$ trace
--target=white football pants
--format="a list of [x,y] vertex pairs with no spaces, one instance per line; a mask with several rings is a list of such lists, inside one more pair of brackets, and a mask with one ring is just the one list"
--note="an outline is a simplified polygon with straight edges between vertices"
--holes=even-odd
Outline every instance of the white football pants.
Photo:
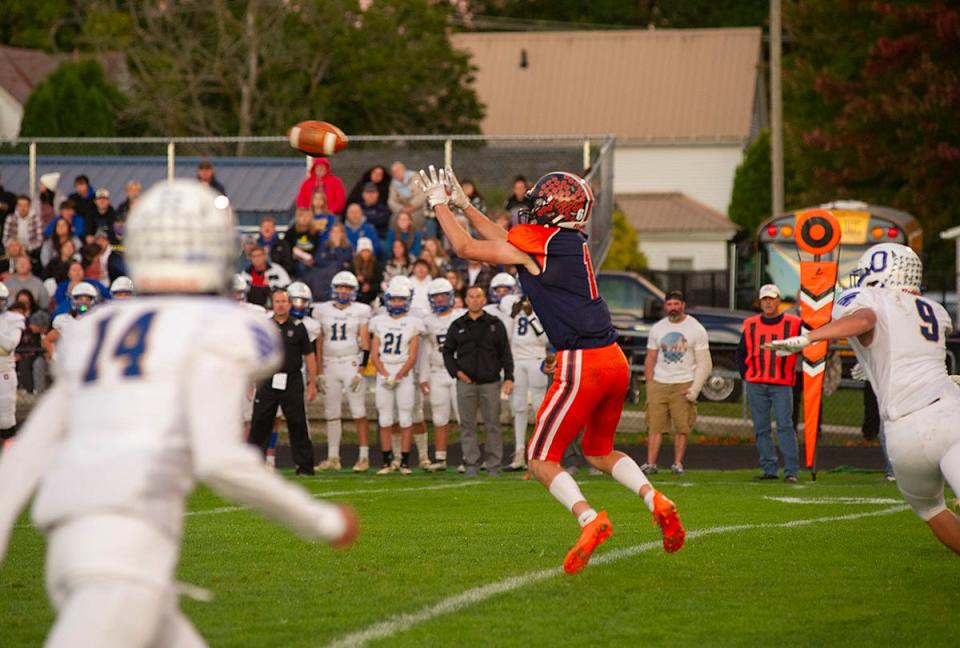
[[527,426],[529,418],[528,399],[534,413],[538,411],[545,395],[549,378],[540,369],[542,360],[521,360],[515,362],[514,373],[514,385],[511,397],[511,406],[514,419],[514,426],[516,449],[522,451],[525,447]]
[[433,426],[445,426],[451,421],[451,412],[455,420],[459,421],[459,416],[456,391],[456,379],[452,378],[445,369],[433,369],[430,374],[428,380],[429,390],[429,400],[431,408]]
[[366,417],[365,398],[367,385],[366,378],[361,375],[361,386],[355,391],[350,389],[354,376],[358,376],[358,364],[355,359],[349,358],[324,360],[324,380],[325,392],[324,397],[325,415],[326,421],[341,419],[343,394],[346,393],[351,416],[355,419]]

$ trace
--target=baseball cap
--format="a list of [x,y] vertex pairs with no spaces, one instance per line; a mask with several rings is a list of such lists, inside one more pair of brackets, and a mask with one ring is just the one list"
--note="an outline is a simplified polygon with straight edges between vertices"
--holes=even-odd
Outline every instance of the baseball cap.
[[776,285],[772,284],[765,284],[760,288],[759,295],[759,299],[768,298],[780,298],[781,296],[780,292]]
[[360,237],[357,242],[356,247],[357,252],[361,251],[366,250],[373,252],[374,248],[372,240],[367,237]]
[[371,181],[367,181],[363,186],[362,191],[366,192],[369,191],[379,191],[377,185]]
[[673,290],[666,293],[665,301],[674,300],[685,301],[684,295],[683,295],[682,291],[677,290]]
[[96,190],[95,197],[99,198],[103,197],[108,198],[110,197],[110,193],[108,189],[104,188],[100,188]]

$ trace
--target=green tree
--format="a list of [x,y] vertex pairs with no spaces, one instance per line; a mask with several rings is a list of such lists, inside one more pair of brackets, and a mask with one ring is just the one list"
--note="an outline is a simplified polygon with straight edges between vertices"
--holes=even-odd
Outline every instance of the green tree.
[[[771,216],[772,190],[772,169],[769,131],[764,130],[746,150],[743,162],[737,167],[728,213],[728,217],[752,237],[761,223]],[[797,188],[794,159],[789,153],[785,151],[784,162],[785,208],[807,206],[802,204],[802,196],[798,193]],[[785,145],[785,149],[792,148]]]
[[638,234],[635,228],[631,225],[622,211],[615,209],[612,216],[612,240],[606,257],[601,266],[601,270],[640,271],[647,266],[647,261],[643,253],[638,249]]
[[111,83],[105,78],[101,65],[93,59],[76,62],[64,62],[46,79],[37,86],[25,105],[20,137],[47,136],[91,137],[96,136],[114,136],[118,134],[119,115],[126,105],[126,97]]
[[79,45],[78,38],[80,28],[78,16],[79,10],[77,3],[64,0],[7,0],[0,3],[0,44],[32,49],[40,49],[48,51],[70,51]]

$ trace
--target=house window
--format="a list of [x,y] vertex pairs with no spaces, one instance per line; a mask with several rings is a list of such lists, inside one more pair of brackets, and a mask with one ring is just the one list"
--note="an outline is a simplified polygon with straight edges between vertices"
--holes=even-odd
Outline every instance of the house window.
[[668,271],[691,271],[694,269],[693,264],[693,257],[668,257]]

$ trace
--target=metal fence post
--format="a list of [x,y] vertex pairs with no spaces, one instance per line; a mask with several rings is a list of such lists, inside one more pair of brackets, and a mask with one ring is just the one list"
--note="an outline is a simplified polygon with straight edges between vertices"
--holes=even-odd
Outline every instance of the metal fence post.
[[[36,162],[37,152],[37,146],[35,141],[31,141],[29,145],[29,160],[28,164],[29,168],[28,173],[29,182],[28,189],[28,195],[33,195],[33,192],[37,192],[37,166]],[[35,205],[34,207],[39,214],[39,206]]]
[[173,141],[169,141],[167,145],[167,173],[168,181],[174,180],[175,174],[175,144]]
[[590,141],[586,139],[583,142],[583,160],[582,164],[583,166],[584,172],[591,166],[590,145]]
[[447,167],[448,166],[452,168],[453,164],[452,160],[453,148],[453,143],[451,139],[446,139],[444,142],[444,166]]

